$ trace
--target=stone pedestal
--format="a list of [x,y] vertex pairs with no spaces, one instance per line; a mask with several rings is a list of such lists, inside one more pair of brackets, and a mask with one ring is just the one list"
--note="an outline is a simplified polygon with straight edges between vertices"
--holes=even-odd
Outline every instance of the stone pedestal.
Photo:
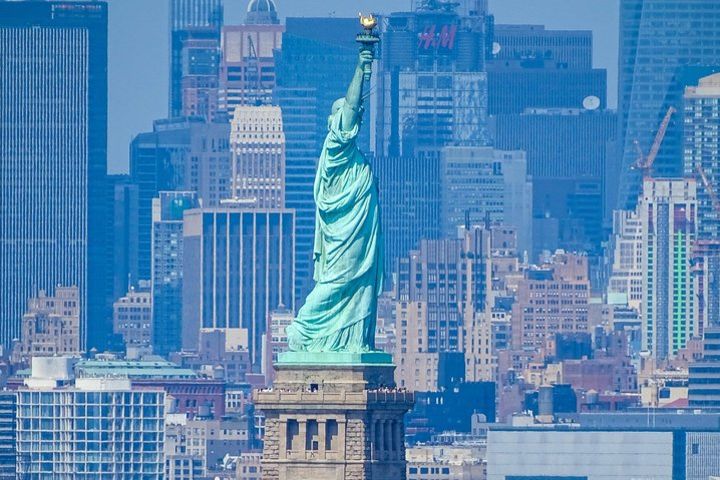
[[309,358],[286,356],[275,366],[276,378],[272,389],[254,392],[255,407],[265,413],[265,432],[262,464],[264,480],[405,480],[404,414],[413,406],[413,393],[396,390],[393,378],[394,366],[381,357],[341,358],[338,364],[322,364]]

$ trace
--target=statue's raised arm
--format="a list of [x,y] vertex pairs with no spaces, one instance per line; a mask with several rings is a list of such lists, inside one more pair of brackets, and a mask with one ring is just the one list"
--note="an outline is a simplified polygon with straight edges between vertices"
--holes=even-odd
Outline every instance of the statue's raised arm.
[[357,66],[352,80],[347,92],[343,108],[342,125],[343,130],[352,130],[360,120],[360,111],[363,96],[365,73],[367,70],[367,66],[372,64],[374,57],[373,51],[363,47],[360,52]]
[[316,226],[314,250],[314,277],[316,284],[286,332],[291,352],[327,353],[329,360],[333,353],[362,353],[375,351],[375,331],[377,307],[377,297],[382,290],[383,245],[380,224],[377,187],[369,164],[358,148],[357,139],[362,119],[362,102],[364,81],[369,80],[370,66],[373,60],[373,49],[363,44],[353,78],[345,96],[334,103],[328,123],[328,132],[319,161],[314,186],[314,195],[316,206]]

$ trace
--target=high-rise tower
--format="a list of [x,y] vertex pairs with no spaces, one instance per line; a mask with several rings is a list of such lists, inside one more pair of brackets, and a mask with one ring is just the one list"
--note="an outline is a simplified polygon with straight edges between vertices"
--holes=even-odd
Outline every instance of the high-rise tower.
[[0,297],[0,340],[6,347],[18,333],[26,301],[40,288],[51,292],[57,284],[75,285],[79,288],[81,347],[103,347],[112,330],[110,310],[112,285],[107,275],[112,263],[109,258],[106,219],[110,214],[107,187],[107,6],[104,2],[0,2],[0,125],[0,159],[0,283],[3,287]]
[[682,112],[684,131],[683,154],[683,172],[686,176],[698,178],[698,213],[699,217],[698,238],[720,240],[720,200],[717,196],[720,191],[720,138],[717,133],[720,126],[720,73],[701,78],[697,86],[687,86],[684,95],[684,108]]
[[230,138],[233,170],[231,181],[231,199],[236,200],[245,200],[260,208],[281,208],[284,204],[285,190],[284,186],[285,174],[285,135],[283,131],[282,113],[279,107],[271,106],[244,107],[239,106],[235,110],[231,124],[232,128]]
[[663,361],[673,357],[679,349],[683,349],[690,338],[701,335],[702,329],[695,316],[696,297],[691,274],[691,260],[696,238],[697,222],[696,182],[692,179],[646,179],[643,183],[643,194],[639,200],[637,209],[641,222],[643,248],[643,295],[642,300],[643,332],[642,345],[644,350],[650,351],[657,360]]
[[222,0],[171,0],[170,24],[171,38],[169,117],[174,118],[183,115],[196,115],[211,118],[217,109],[217,95],[221,29],[223,22],[223,11]]
[[155,354],[165,355],[181,350],[182,334],[182,301],[184,248],[183,243],[183,213],[187,210],[199,207],[197,192],[174,192],[160,192],[157,198],[153,199],[152,226],[151,238],[152,250],[151,264],[152,268],[152,281],[151,285],[153,314],[152,331],[152,341]]
[[239,105],[268,105],[272,103],[272,95],[276,82],[274,51],[282,46],[282,34],[286,27],[279,22],[277,9],[273,0],[249,0],[245,24],[224,26],[222,30],[222,54],[220,70],[218,106],[221,112],[232,117],[235,107]]
[[[619,119],[620,163],[613,166],[613,174],[620,179],[616,205],[622,209],[635,207],[642,182],[640,171],[631,169],[637,158],[636,141],[644,152],[649,151],[659,124],[671,105],[681,112],[682,96],[686,85],[697,85],[698,75],[705,76],[719,69],[706,66],[718,65],[718,51],[720,47],[720,30],[716,27],[720,19],[720,6],[716,0],[621,0],[620,5],[619,78],[618,107]],[[682,176],[682,123],[677,113],[671,122],[654,166],[656,176]]]

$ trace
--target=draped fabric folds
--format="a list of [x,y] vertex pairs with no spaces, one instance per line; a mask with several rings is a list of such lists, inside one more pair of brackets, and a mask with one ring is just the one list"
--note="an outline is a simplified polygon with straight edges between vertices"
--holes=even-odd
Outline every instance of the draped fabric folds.
[[382,289],[383,242],[381,236],[378,190],[369,164],[357,146],[359,123],[351,130],[342,130],[343,108],[339,108],[329,119],[329,129],[319,161],[314,187],[314,196],[316,204],[316,226],[314,250],[316,284],[294,321],[287,329],[290,351],[362,353],[374,350],[377,298]]

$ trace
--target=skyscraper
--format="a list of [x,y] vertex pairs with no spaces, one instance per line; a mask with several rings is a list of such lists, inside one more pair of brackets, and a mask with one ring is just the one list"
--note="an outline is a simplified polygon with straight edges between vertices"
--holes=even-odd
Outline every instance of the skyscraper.
[[227,343],[234,342],[249,351],[254,373],[260,373],[265,345],[264,341],[271,312],[283,308],[294,310],[293,286],[294,282],[294,211],[281,209],[248,209],[227,207],[188,210],[184,215],[183,244],[183,348],[190,350],[198,349],[198,336],[201,329],[226,331]]
[[533,185],[527,172],[527,162],[524,152],[495,150],[491,147],[444,147],[441,152],[441,215],[443,236],[451,238],[457,236],[458,227],[466,225],[482,225],[487,222],[512,226],[520,229],[518,237],[521,252],[530,252],[532,248],[532,229],[521,228],[532,224],[532,205]]
[[592,98],[595,108],[606,109],[607,85],[605,69],[592,69],[592,52],[593,40],[591,31],[571,30],[549,30],[541,25],[495,25],[492,34],[494,52],[487,63],[488,81],[488,115],[522,114],[526,109],[582,108],[584,100]]
[[[406,318],[407,324],[402,323],[402,310],[398,312],[397,320],[401,321],[398,330],[399,339],[411,335],[420,337],[419,345],[423,352],[462,351],[464,327],[463,311],[483,310],[485,299],[485,274],[483,253],[488,237],[482,228],[474,228],[465,234],[463,239],[422,240],[418,249],[399,259],[397,270],[397,300],[402,304],[407,302],[407,309],[419,308],[414,319]],[[411,353],[402,348],[403,342],[399,340],[400,354]]]
[[[582,69],[587,70],[592,68],[592,51],[593,45],[592,32],[588,30],[549,30],[543,25],[512,25],[494,24],[492,35],[494,44],[492,59],[502,62],[520,60],[531,62],[536,59],[551,59],[569,69]],[[538,107],[541,105],[532,105]]]
[[636,211],[615,210],[613,214],[613,227],[608,250],[608,261],[611,262],[607,290],[608,302],[626,304],[637,311],[641,309],[643,285],[643,271],[642,267],[644,254],[642,238],[643,238],[642,223]]
[[207,123],[198,119],[181,119],[177,120],[161,120],[154,122],[153,131],[139,134],[131,141],[130,172],[132,182],[137,186],[137,211],[134,215],[137,223],[137,278],[132,281],[151,279],[151,244],[152,200],[158,197],[159,191],[196,191],[204,206],[213,206],[229,196],[231,175],[230,123]]
[[453,9],[434,2],[421,2],[414,12],[399,12],[389,15],[382,33],[383,53],[378,82],[376,133],[374,147],[376,154],[391,156],[438,155],[440,148],[449,145],[480,146],[490,144],[487,128],[487,78],[484,59],[485,35],[485,12],[477,12],[469,16],[462,16]]
[[285,190],[285,136],[283,129],[282,112],[278,106],[237,106],[232,119],[230,143],[233,168],[231,180],[231,199],[245,201],[258,208],[282,208],[284,204]]
[[533,186],[533,217],[543,219],[556,219],[558,223],[557,243],[548,246],[551,250],[562,248],[569,250],[599,252],[602,239],[604,192],[606,181],[606,161],[609,157],[610,141],[615,137],[616,117],[614,113],[606,111],[591,111],[580,108],[564,109],[528,109],[520,114],[504,114],[495,116],[492,122],[496,148],[506,150],[523,150],[527,153],[528,174],[532,176]]
[[110,310],[112,287],[106,276],[113,263],[108,257],[106,219],[111,215],[108,207],[106,154],[107,134],[107,5],[103,2],[0,2],[0,123],[4,125],[0,132],[0,206],[0,282],[3,286],[0,296],[0,342],[7,346],[18,334],[25,303],[38,289],[52,290],[59,283],[78,286],[81,316],[80,331],[82,346],[102,348],[112,330]]
[[222,0],[171,0],[170,23],[170,80],[169,117],[173,118],[189,113],[193,110],[202,112],[204,107],[197,105],[204,100],[210,100],[213,94],[217,96],[217,76],[219,67],[220,35],[223,22],[223,11]]
[[124,176],[116,181],[114,186],[113,211],[113,299],[119,298],[127,292],[129,285],[136,284],[139,279],[137,270],[139,266],[138,257],[138,185],[131,182],[130,176]]
[[440,157],[424,159],[424,168],[418,168],[414,157],[397,157],[375,156],[371,158],[373,172],[377,176],[381,208],[380,210],[385,246],[385,273],[390,274],[395,271],[397,259],[418,247],[421,239],[438,239],[441,235],[442,225],[440,219],[441,186],[437,176],[440,169]]
[[458,356],[446,356],[445,360],[459,357],[456,371],[452,368],[446,372],[449,376],[464,377],[466,373],[476,381],[475,371],[479,368],[481,348],[489,356],[488,344],[480,345],[477,339],[477,325],[475,321],[486,308],[489,294],[487,282],[488,254],[491,248],[497,253],[507,246],[508,237],[499,234],[510,230],[503,227],[471,227],[470,229],[460,228],[453,239],[439,240],[422,240],[419,248],[397,261],[397,296],[393,306],[395,310],[394,319],[397,338],[394,349],[394,359],[397,366],[395,377],[398,385],[419,391],[433,391],[444,388],[442,368],[444,353],[453,352]]
[[701,78],[697,86],[686,86],[684,97],[684,107],[682,114],[684,130],[683,153],[683,172],[685,176],[697,178],[698,220],[698,238],[720,240],[720,197],[716,196],[720,193],[720,135],[718,131],[720,127],[720,73]]
[[153,319],[152,326],[152,340],[154,353],[164,355],[181,350],[182,340],[182,304],[184,256],[183,216],[185,211],[200,207],[196,192],[174,192],[160,192],[159,197],[153,200],[152,245],[152,276],[151,283]]
[[449,3],[447,8],[434,2],[417,2],[414,11],[392,13],[382,25],[382,58],[378,63],[373,108],[377,109],[373,117],[373,148],[375,152],[374,166],[379,179],[385,235],[387,272],[393,271],[397,259],[418,248],[420,239],[437,239],[442,233],[440,204],[441,180],[440,150],[446,146],[481,146],[490,144],[487,134],[487,89],[484,56],[487,17],[481,1],[470,15],[462,15]]
[[[619,79],[618,105],[621,163],[615,165],[614,174],[620,180],[617,204],[619,208],[633,208],[637,201],[642,181],[640,171],[631,169],[637,158],[636,140],[643,152],[648,152],[660,122],[671,105],[681,112],[682,95],[686,85],[697,85],[697,75],[688,71],[696,68],[704,71],[704,76],[719,70],[707,67],[700,69],[699,66],[718,65],[718,50],[720,46],[720,30],[716,27],[720,18],[720,5],[714,0],[622,0],[620,4]],[[682,128],[680,118],[673,118],[654,166],[657,176],[678,176],[682,174]]]
[[643,247],[643,293],[642,306],[643,328],[642,349],[652,353],[657,361],[664,361],[673,357],[694,336],[701,335],[702,329],[695,317],[696,296],[691,275],[691,259],[697,233],[697,215],[696,182],[692,179],[652,179],[646,178],[643,183],[643,192],[636,208],[642,223]]
[[219,86],[219,109],[231,117],[237,105],[271,105],[276,81],[274,50],[282,47],[282,37],[285,27],[279,23],[278,12],[273,0],[249,0],[245,24],[241,25],[224,26],[222,30],[222,53]]
[[180,47],[182,54],[182,76],[180,80],[181,104],[179,112],[175,113],[174,117],[199,117],[209,122],[217,120],[218,114],[218,93],[220,60],[219,35],[215,28],[195,28],[184,30],[180,37]]

